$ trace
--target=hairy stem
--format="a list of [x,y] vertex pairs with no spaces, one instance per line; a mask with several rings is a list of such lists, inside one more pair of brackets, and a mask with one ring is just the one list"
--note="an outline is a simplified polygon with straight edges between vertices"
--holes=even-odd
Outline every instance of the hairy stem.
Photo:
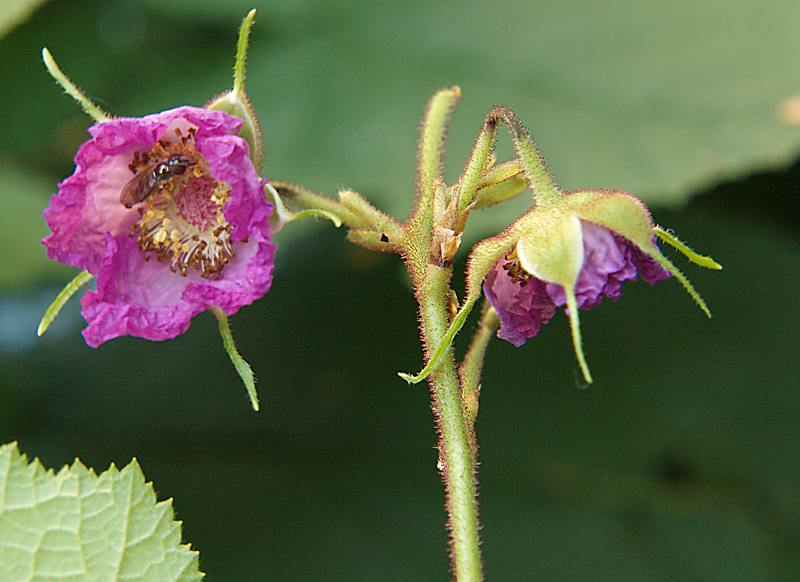
[[472,433],[478,412],[481,383],[481,375],[487,347],[500,325],[498,317],[493,307],[485,300],[478,328],[473,336],[468,350],[459,369],[465,420],[468,431]]
[[[441,474],[444,483],[451,551],[451,565],[455,579],[459,582],[476,582],[482,580],[481,557],[480,552],[478,507],[476,493],[476,457],[465,422],[461,399],[461,389],[453,355],[450,352],[429,380],[433,409],[439,441],[438,445]],[[447,302],[451,269],[429,264],[423,281],[418,284],[422,336],[426,353],[430,353],[442,342],[449,325]]]

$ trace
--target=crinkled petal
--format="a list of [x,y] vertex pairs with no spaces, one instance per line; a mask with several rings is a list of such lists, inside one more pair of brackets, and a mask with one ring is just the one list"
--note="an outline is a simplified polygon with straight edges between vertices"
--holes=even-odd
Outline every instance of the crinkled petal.
[[557,308],[546,291],[546,284],[532,276],[526,280],[524,285],[519,282],[515,282],[503,268],[504,260],[500,259],[489,272],[484,282],[484,294],[497,313],[501,324],[497,335],[518,347],[524,344],[526,340],[538,334],[541,326],[549,322]]
[[176,337],[187,330],[192,317],[203,310],[203,306],[181,300],[181,295],[190,282],[190,277],[182,277],[170,272],[168,266],[156,260],[144,261],[142,252],[132,238],[117,238],[107,235],[105,242],[105,261],[97,275],[97,289],[85,294],[81,301],[82,314],[88,325],[83,334],[88,345],[96,347],[108,340],[125,335],[131,335],[157,341]]
[[120,336],[130,335],[156,341],[174,338],[187,330],[193,317],[212,306],[219,306],[229,315],[260,298],[269,290],[272,280],[275,246],[258,232],[247,242],[236,243],[236,257],[226,266],[220,279],[213,281],[204,279],[195,271],[184,277],[171,272],[166,264],[155,260],[144,261],[141,252],[133,239],[107,237],[107,261],[100,270],[97,279],[97,290],[88,292],[82,299],[82,313],[88,325],[83,334],[87,344],[93,347]]

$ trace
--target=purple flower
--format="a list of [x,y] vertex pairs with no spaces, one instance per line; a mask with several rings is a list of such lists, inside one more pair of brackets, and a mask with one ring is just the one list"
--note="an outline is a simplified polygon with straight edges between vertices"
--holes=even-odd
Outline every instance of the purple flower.
[[88,324],[82,335],[93,348],[115,337],[131,335],[153,340],[171,339],[187,330],[192,317],[215,305],[230,315],[266,294],[271,285],[275,250],[269,226],[272,205],[264,198],[246,141],[238,135],[242,120],[222,112],[186,106],[140,118],[121,118],[100,122],[89,129],[92,138],[78,149],[75,173],[61,183],[44,215],[52,232],[43,240],[49,257],[92,273],[98,285],[81,299],[82,313]]
[[[497,335],[518,347],[537,334],[541,326],[549,322],[557,308],[568,303],[564,287],[560,284],[544,281],[524,271],[516,256],[516,251],[512,251],[493,265],[484,282],[483,289],[488,300],[497,313],[501,325]],[[582,230],[583,261],[574,288],[578,309],[585,310],[593,308],[605,297],[616,301],[621,295],[623,281],[636,280],[637,274],[651,285],[670,277],[669,273],[627,239],[599,225],[583,220],[579,222]]]

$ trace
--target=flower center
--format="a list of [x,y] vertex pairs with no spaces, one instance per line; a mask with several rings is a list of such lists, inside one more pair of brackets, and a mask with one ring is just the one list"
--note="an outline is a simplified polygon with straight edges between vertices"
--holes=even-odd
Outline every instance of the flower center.
[[[138,176],[140,172],[151,172],[152,189],[139,209],[140,218],[132,227],[131,235],[136,237],[137,244],[148,261],[152,253],[160,262],[168,262],[171,270],[185,277],[191,269],[198,271],[205,278],[218,280],[224,267],[234,256],[230,225],[225,219],[223,208],[229,197],[229,185],[212,178],[208,165],[194,147],[194,130],[184,135],[177,129],[178,142],[159,141],[148,151],[135,153],[130,168]],[[177,164],[171,160],[181,160]]]
[[516,249],[512,249],[509,253],[505,255],[506,263],[503,264],[502,267],[513,282],[518,284],[522,287],[526,286],[531,275],[523,269],[516,253]]

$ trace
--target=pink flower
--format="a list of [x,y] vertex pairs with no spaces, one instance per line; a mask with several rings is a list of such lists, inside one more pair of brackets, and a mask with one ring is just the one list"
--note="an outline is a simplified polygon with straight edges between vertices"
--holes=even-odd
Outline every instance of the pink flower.
[[[593,308],[605,297],[616,301],[621,295],[623,281],[637,280],[637,274],[650,285],[671,277],[669,273],[627,239],[599,225],[581,220],[583,260],[574,288],[578,309],[585,310]],[[497,335],[518,347],[539,332],[540,327],[551,319],[557,307],[565,306],[567,300],[564,287],[559,284],[541,280],[523,270],[513,251],[493,265],[484,282],[484,293],[498,315],[501,325]]]
[[156,340],[170,339],[188,330],[191,318],[208,308],[218,305],[228,316],[263,296],[271,286],[275,250],[269,226],[272,205],[264,198],[246,141],[237,135],[243,121],[226,113],[187,106],[139,118],[120,118],[98,123],[88,130],[92,137],[78,149],[75,173],[61,183],[44,215],[52,233],[43,240],[50,258],[90,272],[97,279],[97,287],[82,298],[82,313],[88,324],[82,335],[93,348],[115,337],[130,335]]

